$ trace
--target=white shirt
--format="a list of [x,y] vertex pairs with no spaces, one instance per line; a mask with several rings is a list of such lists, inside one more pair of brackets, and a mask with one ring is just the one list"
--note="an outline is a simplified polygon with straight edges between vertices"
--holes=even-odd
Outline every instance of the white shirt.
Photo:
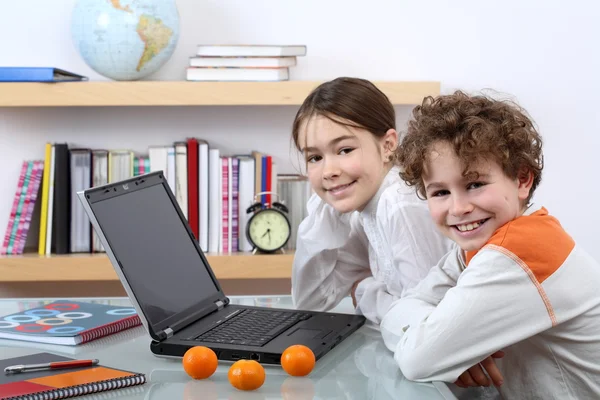
[[451,241],[442,236],[436,228],[429,214],[426,202],[418,198],[413,188],[407,186],[399,176],[399,169],[395,167],[388,172],[375,196],[371,199],[363,211],[341,214],[316,195],[312,196],[307,205],[308,215],[299,227],[292,273],[292,295],[295,306],[300,309],[326,311],[337,305],[344,297],[349,295],[352,285],[361,278],[366,278],[356,287],[357,311],[378,325],[393,301],[401,297],[406,290],[416,285],[453,245]]
[[385,345],[395,353],[395,359],[404,375],[411,380],[453,382],[466,370],[498,350],[506,352],[504,358],[495,360],[505,380],[499,390],[504,399],[600,399],[600,265],[581,249],[544,208],[531,207],[524,215],[499,228],[487,244],[474,255],[467,264],[465,255],[459,248],[452,251],[407,295],[393,304],[381,323],[381,330]]

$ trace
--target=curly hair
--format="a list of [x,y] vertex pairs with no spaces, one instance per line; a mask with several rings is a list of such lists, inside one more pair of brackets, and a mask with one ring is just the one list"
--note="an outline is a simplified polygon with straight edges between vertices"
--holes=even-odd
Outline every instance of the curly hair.
[[464,167],[463,177],[474,173],[468,169],[474,163],[483,159],[494,160],[500,165],[505,175],[512,179],[516,179],[523,168],[533,173],[533,182],[527,202],[529,201],[540,182],[543,165],[542,140],[527,112],[513,102],[496,100],[483,95],[470,96],[461,91],[457,91],[452,94],[425,98],[421,105],[414,108],[407,132],[397,150],[396,157],[402,169],[400,176],[408,185],[415,186],[419,195],[426,197],[422,178],[428,157],[435,143],[445,142],[450,144]]

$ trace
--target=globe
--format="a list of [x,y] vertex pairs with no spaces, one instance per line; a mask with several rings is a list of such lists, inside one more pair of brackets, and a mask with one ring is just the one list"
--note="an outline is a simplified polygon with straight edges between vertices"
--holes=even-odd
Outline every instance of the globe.
[[158,70],[171,56],[175,48],[179,35],[179,17],[175,0],[77,0],[72,13],[71,30],[73,41],[84,61],[94,70],[102,75],[115,80],[138,80]]

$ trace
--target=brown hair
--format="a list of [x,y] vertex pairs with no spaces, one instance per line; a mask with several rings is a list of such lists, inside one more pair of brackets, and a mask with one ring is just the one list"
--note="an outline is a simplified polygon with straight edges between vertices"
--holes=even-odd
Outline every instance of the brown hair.
[[533,182],[527,202],[529,201],[540,182],[543,165],[542,140],[527,112],[513,102],[496,100],[483,95],[471,96],[459,91],[452,94],[425,98],[422,103],[413,110],[412,117],[408,124],[408,130],[397,152],[397,159],[402,168],[401,177],[410,185],[414,185],[421,196],[426,197],[422,177],[427,159],[434,145],[439,142],[449,143],[464,166],[463,176],[470,173],[469,168],[473,163],[483,159],[492,159],[498,163],[507,177],[515,180],[523,168],[533,173]]
[[311,92],[300,107],[294,119],[292,130],[292,138],[297,149],[301,151],[302,147],[299,142],[299,132],[302,125],[314,116],[321,115],[335,122],[348,126],[365,129],[380,138],[390,129],[395,129],[395,111],[388,97],[371,82],[363,79],[346,77],[341,77],[321,84]]

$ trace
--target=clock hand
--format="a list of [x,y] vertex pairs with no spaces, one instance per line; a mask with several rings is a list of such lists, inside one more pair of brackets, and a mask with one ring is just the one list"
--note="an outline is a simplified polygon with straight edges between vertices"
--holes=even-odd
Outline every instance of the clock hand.
[[268,233],[270,238],[270,227],[261,237],[261,238],[267,235]]

